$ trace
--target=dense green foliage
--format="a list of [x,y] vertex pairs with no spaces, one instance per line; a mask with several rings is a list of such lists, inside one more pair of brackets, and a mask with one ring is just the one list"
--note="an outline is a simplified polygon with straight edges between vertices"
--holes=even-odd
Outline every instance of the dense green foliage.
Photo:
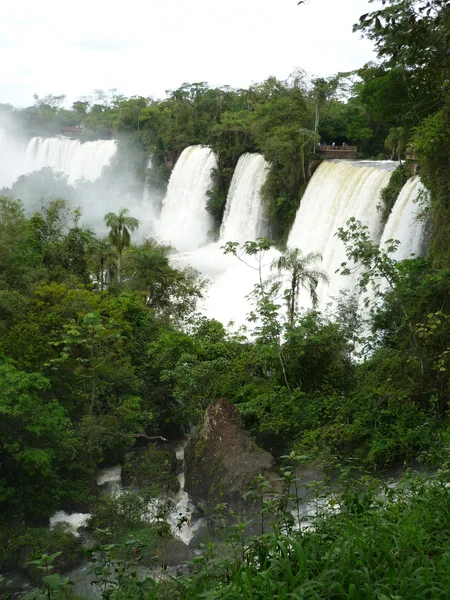
[[[251,335],[231,334],[221,324],[194,313],[204,285],[194,274],[174,269],[167,260],[170,250],[150,239],[134,244],[135,214],[106,214],[110,239],[98,239],[59,198],[70,200],[73,191],[64,178],[43,172],[20,179],[0,204],[0,520],[3,542],[13,530],[24,544],[31,538],[33,549],[54,552],[54,540],[26,528],[37,519],[45,519],[59,507],[88,503],[94,508],[93,526],[114,527],[120,557],[129,551],[128,532],[156,548],[155,529],[142,523],[147,506],[139,495],[125,495],[119,502],[105,496],[93,503],[92,490],[98,465],[121,460],[138,439],[144,443],[156,436],[179,437],[198,424],[210,401],[223,396],[238,406],[246,425],[260,444],[278,456],[294,451],[310,462],[337,456],[376,469],[419,457],[440,463],[447,444],[450,395],[450,186],[449,3],[439,0],[386,0],[379,9],[361,17],[356,29],[376,42],[380,60],[353,73],[307,83],[301,72],[282,82],[273,78],[244,90],[209,87],[206,83],[185,84],[162,100],[113,95],[75,102],[71,110],[60,107],[63,99],[50,96],[21,111],[2,105],[0,111],[14,117],[29,134],[56,134],[65,126],[84,124],[81,140],[110,136],[112,128],[122,137],[124,152],[136,153],[136,171],[145,172],[145,154],[152,153],[155,173],[166,179],[183,149],[192,144],[210,145],[219,156],[208,208],[219,226],[234,168],[243,152],[261,152],[272,166],[263,191],[276,241],[284,240],[308,180],[308,166],[319,141],[357,144],[362,157],[394,155],[401,161],[408,142],[430,197],[426,215],[430,223],[431,243],[428,254],[397,263],[391,259],[396,240],[379,249],[359,222],[351,219],[337,234],[345,246],[348,261],[340,266],[343,276],[357,269],[362,294],[373,286],[363,330],[357,299],[343,295],[330,313],[298,307],[298,290],[304,286],[313,297],[322,272],[314,257],[291,249],[277,263],[288,270],[262,281],[262,265],[270,243],[266,238],[224,248],[259,272],[261,278],[250,297]],[[212,598],[445,598],[448,593],[448,467],[427,481],[413,477],[394,489],[363,490],[362,480],[342,489],[339,513],[320,515],[312,528],[295,532],[288,527],[245,542],[238,555],[218,554],[213,545],[195,562],[190,576],[165,588],[151,584],[147,591],[159,597]],[[52,188],[42,209],[26,217],[21,202],[11,199],[32,183],[38,198],[51,179]],[[382,195],[383,220],[387,218],[405,180],[405,167],[399,167]],[[135,575],[117,591],[117,598],[143,597]],[[142,461],[154,468],[151,448]],[[282,273],[288,278],[287,292],[282,293]]]
[[381,200],[380,209],[382,213],[382,222],[386,223],[397,199],[403,187],[408,179],[408,174],[404,166],[400,166],[392,173],[388,185],[380,192]]

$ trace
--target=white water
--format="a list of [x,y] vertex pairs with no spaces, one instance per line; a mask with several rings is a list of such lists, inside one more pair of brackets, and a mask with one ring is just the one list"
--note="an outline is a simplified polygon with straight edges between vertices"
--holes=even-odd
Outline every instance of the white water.
[[[320,282],[317,290],[319,297],[319,308],[324,309],[331,300],[339,295],[339,291],[345,288],[353,288],[357,281],[358,273],[345,277],[335,273],[341,264],[347,261],[344,244],[336,237],[337,228],[344,227],[349,218],[354,217],[368,227],[372,240],[378,244],[382,233],[381,215],[377,207],[380,200],[380,192],[388,184],[392,171],[395,167],[394,163],[388,162],[359,163],[346,161],[323,161],[313,176],[304,195],[288,240],[288,248],[298,247],[303,253],[318,252],[324,257],[320,266],[329,277],[329,285]],[[300,299],[301,304],[308,307],[309,299],[305,293]]]
[[[424,220],[418,219],[421,208],[420,200],[426,191],[419,178],[415,176],[406,182],[397,199],[386,224],[380,242],[380,249],[388,250],[390,240],[396,240],[400,242],[396,250],[390,253],[390,257],[398,261],[424,254],[426,242],[426,226]],[[388,288],[388,282],[381,278],[372,282],[367,291],[360,299],[360,309],[367,319],[369,317],[368,310],[381,302],[380,295]]]
[[172,534],[177,537],[187,545],[190,543],[195,533],[202,527],[206,525],[206,520],[201,518],[191,524],[191,516],[195,509],[188,494],[184,490],[184,484],[185,480],[184,473],[178,474],[178,480],[180,484],[180,489],[175,499],[175,505],[173,509],[167,517],[167,521],[171,528]]
[[122,467],[119,465],[116,466],[110,467],[99,470],[97,477],[97,485],[100,486],[106,485],[109,489],[113,491],[122,491]]
[[268,223],[265,209],[261,196],[261,189],[267,177],[269,170],[269,165],[261,154],[245,154],[240,157],[233,176],[229,191],[220,234],[221,240],[243,242],[267,235],[268,231]]
[[79,537],[79,528],[86,526],[88,522],[91,515],[87,513],[75,513],[69,514],[64,511],[59,511],[50,518],[50,524],[49,529],[52,530],[59,524],[64,524],[75,537]]
[[[231,183],[219,242],[206,245],[193,250],[173,255],[172,260],[179,268],[190,266],[209,279],[210,283],[206,299],[201,308],[208,317],[217,319],[226,324],[232,322],[238,325],[244,324],[250,307],[245,297],[253,288],[258,279],[258,272],[241,263],[234,257],[230,255],[225,256],[221,247],[227,241],[242,241],[253,240],[267,233],[268,227],[260,192],[268,172],[268,164],[260,154],[245,154],[239,160]],[[195,198],[188,195],[187,202],[194,204],[192,211],[197,212]],[[177,175],[181,184],[182,179],[190,180],[193,176],[188,173],[182,177]],[[181,166],[186,171],[192,167],[184,161]],[[175,172],[179,166],[177,162],[171,181],[175,178]],[[182,244],[174,242],[176,248],[181,248]],[[269,263],[271,259],[266,259],[265,264]],[[164,235],[159,234],[164,240]],[[254,262],[250,257],[249,262]]]
[[165,242],[170,242],[178,251],[186,251],[195,249],[205,244],[213,225],[212,218],[206,209],[207,197],[207,191],[211,189],[212,183],[211,170],[217,166],[217,158],[210,148],[199,146],[191,146],[184,150],[178,160],[172,173],[163,205],[158,233],[158,237]]
[[391,254],[391,257],[398,261],[410,258],[412,254],[419,256],[423,254],[425,246],[425,224],[423,220],[418,220],[417,218],[421,208],[419,200],[420,196],[425,193],[425,189],[418,176],[408,180],[401,191],[389,217],[381,238],[380,246],[385,249],[387,240],[398,240],[400,244],[395,252]]
[[68,182],[73,183],[81,178],[93,182],[102,175],[102,169],[109,164],[116,152],[118,146],[114,140],[100,140],[81,143],[77,140],[61,137],[46,138],[36,137],[30,140],[26,148],[24,160],[23,174],[30,173],[48,166],[56,171],[65,173],[68,177]]

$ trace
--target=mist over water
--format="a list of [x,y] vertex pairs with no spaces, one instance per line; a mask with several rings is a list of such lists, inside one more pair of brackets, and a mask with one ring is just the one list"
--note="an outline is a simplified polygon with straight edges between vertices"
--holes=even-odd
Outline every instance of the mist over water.
[[80,180],[94,181],[101,177],[103,168],[109,165],[117,150],[117,142],[113,140],[104,140],[90,141],[82,143],[78,140],[61,137],[47,138],[33,137],[28,144],[25,153],[24,173],[31,173],[46,167],[65,174],[69,183],[73,183]]
[[[268,222],[260,190],[266,179],[269,165],[260,154],[245,154],[239,160],[230,188],[219,241],[210,243],[213,221],[206,209],[208,191],[212,186],[211,170],[217,166],[216,156],[208,147],[195,146],[185,149],[173,170],[165,197],[152,177],[151,164],[141,151],[122,142],[100,140],[84,143],[66,138],[34,138],[28,141],[0,127],[0,194],[22,199],[28,215],[56,198],[67,200],[71,209],[81,208],[82,222],[101,236],[108,234],[103,216],[125,206],[142,223],[132,239],[138,242],[149,236],[175,247],[171,262],[180,267],[191,266],[211,282],[201,308],[208,317],[243,325],[251,308],[246,297],[258,281],[257,263],[251,259],[252,269],[230,255],[225,256],[221,247],[228,241],[244,242],[268,234]],[[319,284],[318,292],[322,309],[345,288],[354,288],[358,276],[344,277],[335,272],[346,259],[344,246],[334,234],[352,216],[366,224],[374,242],[383,244],[389,238],[399,239],[401,243],[394,258],[401,259],[424,251],[425,225],[416,219],[419,208],[416,201],[424,188],[417,177],[409,180],[402,191],[384,229],[379,209],[380,192],[387,184],[396,165],[389,161],[323,161],[313,176],[304,195],[288,240],[288,248],[298,247],[303,253],[320,252],[324,258],[320,266],[330,278],[329,285]],[[281,254],[273,248],[264,258],[264,276],[269,275],[271,261]],[[300,299],[300,306],[310,307],[310,300],[305,292]]]
[[11,186],[18,177],[24,173],[23,166],[25,142],[17,136],[14,136],[9,132],[5,122],[0,121],[0,189]]
[[123,150],[116,140],[102,140],[83,142],[63,137],[44,138],[36,137],[27,142],[9,133],[4,129],[0,129],[0,194],[22,199],[27,214],[37,211],[53,200],[60,199],[67,201],[70,209],[80,209],[82,214],[80,222],[101,237],[108,233],[103,219],[107,212],[116,212],[125,205],[132,215],[140,220],[141,225],[134,238],[139,241],[146,237],[155,236],[162,198],[162,194],[146,177],[149,168],[148,161],[140,152],[133,149],[130,157],[123,154],[130,151],[125,144]]

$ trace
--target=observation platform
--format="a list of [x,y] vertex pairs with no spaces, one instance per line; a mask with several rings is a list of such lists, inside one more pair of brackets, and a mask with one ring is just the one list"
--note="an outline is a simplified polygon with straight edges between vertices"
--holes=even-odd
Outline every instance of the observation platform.
[[80,126],[67,126],[62,128],[62,133],[65,134],[79,135],[83,132],[84,128],[83,124]]
[[357,159],[357,147],[345,145],[341,146],[321,144],[317,148],[316,153],[321,156],[325,159]]

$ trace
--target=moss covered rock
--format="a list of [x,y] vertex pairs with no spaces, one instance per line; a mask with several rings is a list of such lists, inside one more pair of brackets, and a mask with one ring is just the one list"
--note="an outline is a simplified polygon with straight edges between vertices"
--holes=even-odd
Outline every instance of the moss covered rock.
[[213,401],[206,411],[201,432],[189,439],[185,449],[185,489],[200,508],[207,512],[220,503],[226,502],[234,510],[242,510],[245,505],[243,496],[252,480],[259,475],[263,475],[276,490],[279,486],[278,475],[275,466],[275,461],[271,454],[261,449],[244,429],[239,412],[234,406],[224,399]]

